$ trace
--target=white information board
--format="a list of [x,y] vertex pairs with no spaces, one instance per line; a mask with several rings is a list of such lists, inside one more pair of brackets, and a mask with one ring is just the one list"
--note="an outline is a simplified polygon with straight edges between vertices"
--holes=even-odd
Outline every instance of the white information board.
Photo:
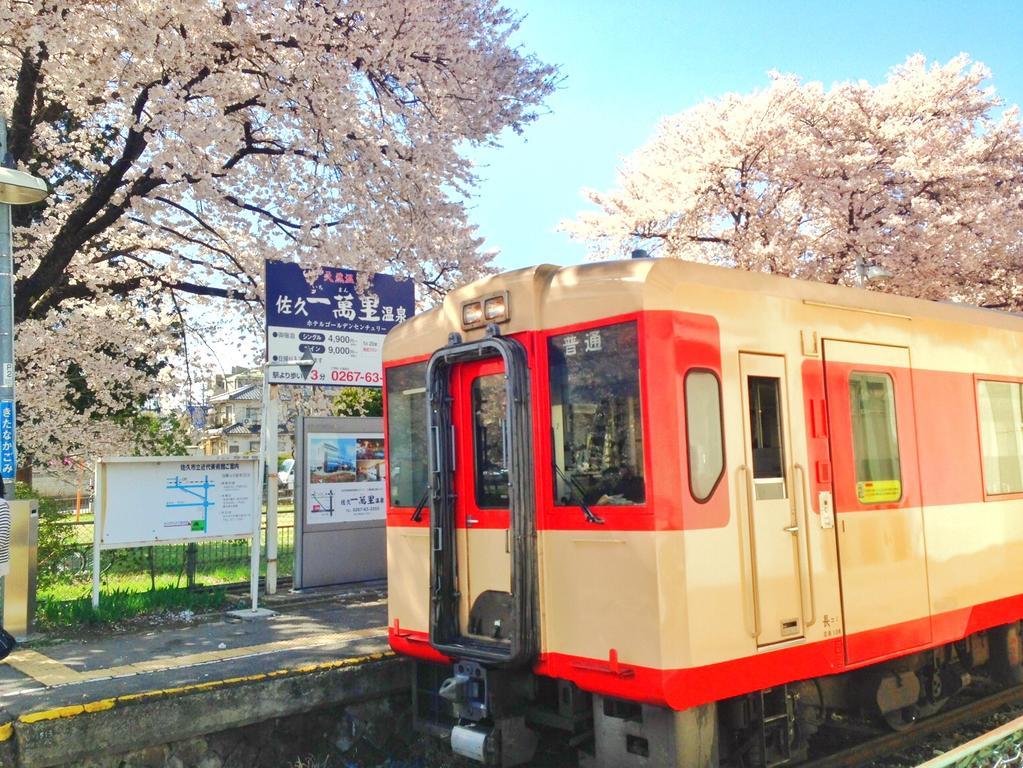
[[309,432],[305,449],[308,474],[305,484],[306,504],[306,521],[308,525],[356,522],[385,519],[385,495],[386,467],[384,459],[384,441],[382,433],[319,433]]
[[97,461],[96,480],[98,543],[104,549],[220,539],[248,538],[252,536],[255,514],[260,508],[259,461],[258,457],[208,456],[204,457],[108,457]]

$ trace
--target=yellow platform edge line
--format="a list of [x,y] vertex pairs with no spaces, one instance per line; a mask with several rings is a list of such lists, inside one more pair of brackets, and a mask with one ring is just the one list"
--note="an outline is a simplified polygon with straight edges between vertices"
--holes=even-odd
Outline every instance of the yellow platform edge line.
[[65,706],[28,714],[19,717],[19,722],[29,724],[37,722],[73,717],[83,713],[91,713],[113,709],[116,703],[116,698],[108,698],[80,705]]
[[9,666],[30,677],[40,683],[49,686],[68,684],[83,679],[81,673],[62,663],[32,649],[17,650],[7,658],[6,662]]
[[[198,692],[238,684],[291,675],[305,674],[357,665],[381,660],[395,656],[392,650],[351,658],[310,664],[263,673],[177,687],[148,691],[99,700],[81,705],[72,705],[20,715],[17,722],[27,725],[38,722],[74,717],[81,714],[109,710],[121,703],[135,702],[147,699]],[[13,721],[0,725],[0,742],[10,739],[13,734]]]

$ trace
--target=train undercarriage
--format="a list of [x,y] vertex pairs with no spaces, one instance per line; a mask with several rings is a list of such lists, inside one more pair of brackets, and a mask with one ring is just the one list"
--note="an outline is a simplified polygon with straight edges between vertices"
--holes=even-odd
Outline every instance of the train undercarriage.
[[764,768],[797,764],[807,758],[820,731],[850,729],[871,723],[899,731],[940,710],[949,699],[980,676],[1008,686],[1023,683],[1023,627],[1018,622],[972,635],[959,642],[843,674],[801,681],[678,712],[669,709],[585,693],[569,682],[538,677],[528,672],[486,668],[474,662],[458,662],[453,668],[418,662],[414,690],[417,727],[449,740],[454,752],[489,766],[529,765],[542,743],[564,751],[568,760],[575,749],[580,768]]

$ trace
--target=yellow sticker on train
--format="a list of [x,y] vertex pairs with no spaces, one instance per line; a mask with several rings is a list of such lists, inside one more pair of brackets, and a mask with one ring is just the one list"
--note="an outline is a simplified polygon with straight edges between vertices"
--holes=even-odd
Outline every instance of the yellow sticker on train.
[[893,502],[900,501],[902,494],[901,480],[884,480],[882,481],[857,482],[857,497],[860,502],[865,504]]

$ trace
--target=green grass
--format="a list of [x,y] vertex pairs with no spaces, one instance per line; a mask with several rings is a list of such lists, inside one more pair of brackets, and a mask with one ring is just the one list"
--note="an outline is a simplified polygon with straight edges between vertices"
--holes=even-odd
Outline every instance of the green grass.
[[101,593],[100,607],[95,610],[91,604],[91,594],[57,600],[39,601],[36,615],[38,628],[44,631],[60,630],[122,622],[139,616],[190,610],[194,613],[202,613],[223,608],[229,599],[224,588],[195,590],[163,586],[154,591],[136,591],[118,588]]
[[[242,542],[199,542],[199,569],[196,575],[196,589],[187,590],[184,572],[184,549],[179,545],[152,546],[152,566],[150,562],[150,548],[106,551],[102,554],[100,609],[93,610],[91,604],[93,514],[82,512],[77,523],[58,499],[40,499],[40,528],[37,606],[37,626],[45,631],[120,622],[146,615],[190,610],[196,613],[218,610],[229,600],[224,586],[249,582],[248,545]],[[279,552],[278,574],[288,575],[293,571],[293,542],[287,542],[287,547]],[[278,526],[286,528],[294,525],[294,504],[289,502],[278,506]],[[18,497],[33,497],[30,490],[19,484]],[[265,576],[265,551],[260,573]]]
[[[179,570],[157,570],[151,578],[145,558],[141,564],[143,569],[130,572],[119,572],[116,565],[101,575],[100,608],[94,611],[91,604],[91,570],[74,581],[53,581],[39,588],[37,608],[37,627],[43,631],[57,631],[122,622],[143,616],[190,610],[196,614],[223,609],[228,601],[226,585],[243,583],[249,580],[249,562],[220,564],[197,573],[197,589],[186,590],[184,577]],[[293,552],[282,553],[279,562],[279,573],[290,574],[293,569]],[[261,565],[261,576],[265,576],[265,560]]]
[[[106,590],[132,592],[152,591],[154,579],[157,589],[180,588],[185,585],[185,577],[179,570],[157,569],[152,578],[143,561],[143,568],[123,572],[113,567],[101,573],[101,596]],[[201,570],[196,576],[197,586],[204,587],[231,585],[249,581],[250,565],[247,560],[234,563],[224,563]],[[55,581],[40,587],[37,593],[40,601],[51,601],[72,600],[86,594],[91,594],[91,563],[88,571],[72,581]],[[293,571],[294,554],[290,551],[281,555],[278,562],[278,573],[286,575]],[[264,559],[260,565],[260,575],[265,576],[266,564]]]

